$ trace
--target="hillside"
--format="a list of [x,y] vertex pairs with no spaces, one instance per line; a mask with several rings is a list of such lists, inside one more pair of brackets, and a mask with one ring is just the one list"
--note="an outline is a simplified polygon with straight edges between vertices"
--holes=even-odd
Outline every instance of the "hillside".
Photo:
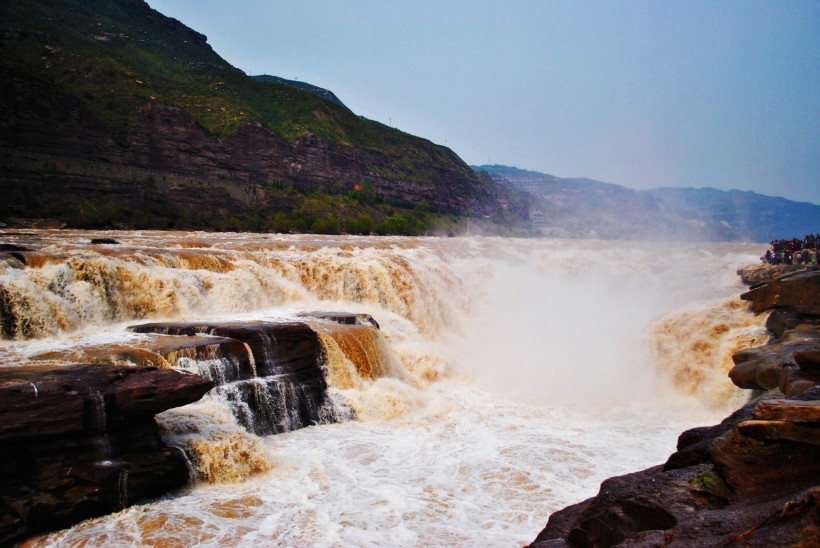
[[331,91],[308,83],[295,80],[290,80],[275,76],[269,75],[255,75],[250,77],[259,82],[267,83],[287,85],[310,93],[322,99],[336,104],[340,106],[345,106],[339,98]]
[[528,193],[530,197],[530,214],[536,227],[544,234],[560,236],[594,236],[606,238],[657,239],[707,241],[766,241],[820,232],[820,205],[791,201],[784,198],[764,196],[753,192],[732,190],[726,191],[708,188],[672,188],[649,190],[634,190],[618,185],[588,179],[566,178],[500,165],[472,166],[475,171],[488,173],[500,184]]
[[251,78],[222,59],[208,44],[205,36],[154,10],[142,0],[10,0],[0,4],[0,180],[5,196],[0,217],[51,217],[76,226],[119,225],[145,227],[275,229],[278,222],[283,228],[302,229],[323,218],[342,227],[356,216],[377,222],[421,208],[425,212],[489,218],[502,223],[519,222],[527,213],[512,193],[485,176],[476,175],[452,150],[355,115],[331,94],[323,98],[316,87],[272,78]]

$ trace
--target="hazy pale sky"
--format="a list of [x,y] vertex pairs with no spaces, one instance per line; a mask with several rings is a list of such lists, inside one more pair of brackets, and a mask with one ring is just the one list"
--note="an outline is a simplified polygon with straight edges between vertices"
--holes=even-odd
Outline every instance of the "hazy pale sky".
[[566,177],[588,177],[633,188],[676,186],[734,188],[820,204],[820,0],[601,0],[335,0],[147,0],[152,7],[207,35],[212,48],[231,64],[251,74],[268,74],[308,82],[331,90],[355,113],[448,146],[470,164],[499,163]]

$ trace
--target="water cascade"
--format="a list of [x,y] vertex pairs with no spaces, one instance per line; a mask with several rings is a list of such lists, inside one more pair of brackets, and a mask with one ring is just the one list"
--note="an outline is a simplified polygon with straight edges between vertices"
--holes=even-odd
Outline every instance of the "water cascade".
[[[100,538],[113,545],[177,544],[298,545],[515,545],[532,540],[550,512],[595,494],[602,479],[663,462],[684,428],[713,422],[737,402],[719,362],[733,350],[763,337],[762,320],[733,298],[740,292],[736,269],[757,259],[758,247],[742,244],[699,245],[547,239],[459,238],[385,238],[231,234],[118,232],[119,246],[91,247],[88,239],[112,234],[69,231],[9,232],[11,241],[33,250],[19,253],[25,261],[0,257],[0,362],[6,366],[75,363],[143,364],[186,371],[214,381],[215,388],[196,403],[163,411],[156,418],[164,443],[184,450],[196,481],[212,483],[94,520],[34,541],[32,545],[82,544]],[[138,496],[123,492],[123,505]]]
[[89,410],[91,427],[89,429],[95,441],[96,448],[99,460],[104,461],[110,458],[112,453],[112,445],[107,430],[107,419],[104,395],[98,390],[89,390],[90,401]]
[[202,361],[177,352],[174,357],[178,366],[209,378],[216,383],[212,396],[225,401],[239,423],[250,432],[260,436],[286,432],[331,420],[335,417],[330,401],[325,396],[327,387],[319,341],[315,332],[306,323],[237,322],[222,324],[165,323],[131,326],[131,330],[138,333],[157,333],[176,336],[194,335],[220,337],[220,343],[230,345],[220,360],[207,356]]

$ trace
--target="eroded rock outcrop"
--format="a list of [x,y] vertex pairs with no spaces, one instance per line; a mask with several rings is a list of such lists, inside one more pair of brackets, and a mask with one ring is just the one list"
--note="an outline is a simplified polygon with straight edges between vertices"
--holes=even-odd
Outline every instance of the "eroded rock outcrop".
[[128,328],[139,333],[153,333],[182,338],[181,345],[185,338],[205,335],[239,343],[233,353],[225,354],[218,360],[195,360],[185,363],[175,360],[174,366],[190,367],[198,374],[213,380],[217,385],[215,389],[228,399],[237,421],[249,431],[259,435],[267,435],[286,432],[314,424],[333,421],[333,414],[326,393],[327,389],[320,346],[316,332],[304,322],[258,322],[212,322],[208,323],[180,322],[142,324]]
[[165,445],[160,438],[154,414],[199,400],[214,384],[206,379],[182,372],[151,367],[120,367],[103,364],[0,368],[0,533],[0,544],[37,532],[63,527],[87,518],[118,510],[138,500],[162,494],[187,483],[188,474],[185,457],[180,450]]
[[775,336],[768,344],[736,353],[733,357],[735,365],[728,375],[738,387],[755,390],[780,390],[787,396],[796,395],[820,383],[820,375],[814,357],[820,348],[820,270],[813,269],[777,277],[755,285],[740,298],[751,302],[754,312],[774,311],[767,320],[767,327]]
[[755,286],[784,276],[817,269],[817,265],[773,264],[764,263],[761,264],[749,265],[738,270],[737,273],[740,277],[743,283],[748,286]]
[[802,314],[816,316],[820,315],[820,269],[812,269],[778,277],[751,287],[750,291],[741,295],[741,299],[749,301],[757,314],[768,310],[788,308]]
[[[326,378],[328,362],[315,327],[329,333],[352,330],[365,331],[375,340],[380,336],[377,323],[370,315],[328,311],[301,314],[305,321],[185,322],[150,323],[132,326],[129,330],[149,335],[129,343],[111,344],[45,352],[31,358],[43,366],[0,367],[0,545],[39,532],[68,526],[87,518],[118,510],[143,498],[162,495],[189,482],[188,462],[196,458],[162,442],[154,415],[196,401],[205,395],[224,400],[242,427],[258,435],[276,434],[316,424],[353,418],[352,409],[328,399]],[[364,379],[374,377],[374,366],[362,356],[350,355],[355,363]]]
[[816,546],[820,533],[820,380],[817,361],[820,356],[820,307],[818,287],[820,272],[807,272],[781,277],[774,270],[756,274],[759,285],[742,296],[759,312],[775,309],[766,322],[774,337],[768,345],[739,352],[733,357],[736,365],[729,376],[736,385],[755,391],[756,398],[715,426],[690,429],[679,436],[677,451],[662,465],[604,481],[597,496],[554,513],[532,546]]

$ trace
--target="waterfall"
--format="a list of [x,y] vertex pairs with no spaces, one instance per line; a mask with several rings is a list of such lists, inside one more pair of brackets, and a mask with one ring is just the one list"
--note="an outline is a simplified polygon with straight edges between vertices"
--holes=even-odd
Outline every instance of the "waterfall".
[[[184,449],[194,468],[199,469],[201,477],[221,477],[234,472],[220,471],[202,471],[204,462],[210,462],[209,454],[225,441],[225,437],[244,439],[234,428],[242,428],[250,435],[265,436],[289,432],[309,426],[352,419],[356,416],[343,390],[350,386],[339,382],[339,370],[349,368],[348,378],[358,377],[357,386],[388,375],[400,378],[404,369],[393,354],[372,318],[345,323],[302,315],[299,322],[273,322],[267,321],[212,323],[156,323],[130,326],[132,332],[146,334],[161,334],[163,344],[194,345],[167,354],[169,365],[210,378],[216,385],[206,397],[210,406],[218,406],[229,411],[236,427],[225,426],[216,437],[168,434],[172,444]],[[190,418],[186,409],[167,411],[163,420],[166,425],[174,422],[174,416]],[[209,430],[206,426],[197,423],[196,431]],[[195,421],[211,421],[212,417],[202,416]],[[191,409],[202,409],[202,405],[194,404]],[[347,317],[338,321],[352,321]],[[207,337],[196,333],[208,333]]]
[[107,417],[104,397],[101,391],[90,391],[90,404],[89,409],[91,421],[91,429],[96,439],[96,444],[100,459],[108,459],[112,454],[112,446],[107,434]]
[[[671,245],[583,240],[481,238],[364,238],[315,236],[126,232],[116,236],[121,245],[104,251],[88,245],[86,232],[33,231],[13,241],[34,249],[26,267],[0,267],[0,361],[9,366],[34,364],[33,355],[60,364],[102,362],[114,353],[122,364],[148,363],[190,371],[213,380],[217,386],[199,402],[157,415],[163,441],[184,452],[196,484],[192,488],[50,536],[51,545],[88,543],[104,536],[111,544],[430,545],[520,545],[532,539],[550,511],[594,495],[603,479],[664,462],[682,430],[723,418],[708,401],[734,397],[720,393],[728,383],[719,361],[736,347],[753,343],[763,321],[738,302],[737,267],[756,260],[761,251],[749,244]],[[87,428],[102,431],[98,412],[87,411]],[[370,313],[381,328],[357,318]],[[312,310],[344,311],[349,314],[304,313]]]

